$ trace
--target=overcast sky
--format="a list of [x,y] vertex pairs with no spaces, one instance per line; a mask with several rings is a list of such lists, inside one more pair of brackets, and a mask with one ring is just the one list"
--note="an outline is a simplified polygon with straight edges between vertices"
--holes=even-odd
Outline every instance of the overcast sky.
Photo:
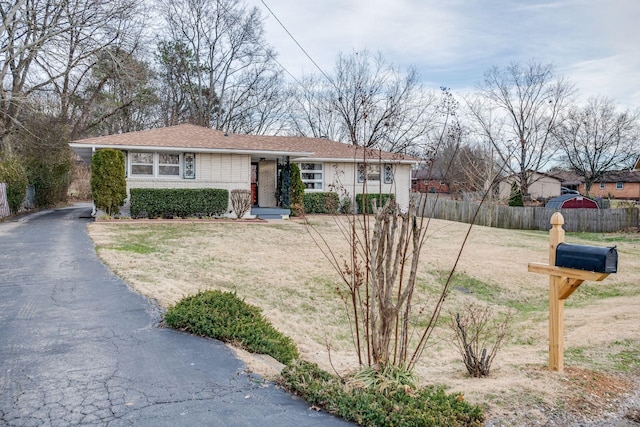
[[[640,108],[640,0],[321,0],[263,0],[310,55],[327,73],[331,72],[338,53],[366,48],[372,51],[380,51],[386,59],[400,66],[415,65],[428,87],[448,86],[458,93],[471,89],[482,79],[484,71],[492,65],[504,66],[513,61],[535,60],[542,63],[553,63],[559,75],[567,76],[579,88],[582,98],[600,95],[612,97],[622,106]],[[267,10],[261,0],[245,0],[261,9],[265,20],[266,37],[279,54],[278,59],[294,76],[315,72],[315,68]]]

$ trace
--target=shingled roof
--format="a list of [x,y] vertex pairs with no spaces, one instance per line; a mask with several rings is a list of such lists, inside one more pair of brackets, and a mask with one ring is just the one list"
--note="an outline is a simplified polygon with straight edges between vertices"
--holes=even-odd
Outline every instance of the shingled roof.
[[[108,147],[127,150],[138,149],[151,149],[161,151],[175,150],[201,152],[258,153],[272,153],[276,155],[287,155],[297,158],[305,158],[321,161],[346,161],[361,160],[365,154],[364,148],[320,138],[231,134],[191,124],[182,124],[174,126],[120,134],[90,138],[74,141],[69,145],[77,152],[90,147],[98,149]],[[412,157],[378,150],[366,150],[366,158],[407,163],[414,163],[418,160]]]

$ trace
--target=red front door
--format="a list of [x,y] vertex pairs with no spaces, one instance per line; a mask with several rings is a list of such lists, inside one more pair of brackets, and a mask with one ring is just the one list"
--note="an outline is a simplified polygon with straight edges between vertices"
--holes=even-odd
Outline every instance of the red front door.
[[252,198],[252,202],[253,206],[258,205],[258,164],[256,163],[252,163],[251,166],[251,186]]

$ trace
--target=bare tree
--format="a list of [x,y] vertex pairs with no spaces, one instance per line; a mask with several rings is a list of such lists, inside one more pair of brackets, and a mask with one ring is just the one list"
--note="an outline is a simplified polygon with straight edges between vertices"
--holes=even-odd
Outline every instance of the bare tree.
[[83,90],[74,97],[73,104],[77,112],[72,118],[72,138],[89,133],[96,134],[110,134],[142,130],[153,124],[155,120],[155,108],[159,102],[152,83],[154,76],[149,64],[135,57],[133,53],[114,48],[104,50],[98,54],[93,67]]
[[568,110],[561,125],[554,129],[554,135],[557,139],[564,154],[564,163],[578,175],[584,178],[587,196],[593,184],[603,177],[605,173],[611,170],[629,167],[638,155],[637,141],[640,136],[639,120],[640,112],[622,111],[617,111],[615,103],[611,98],[590,98],[584,107],[574,107]]
[[277,120],[273,118],[281,115],[281,73],[275,65],[275,54],[265,45],[262,22],[258,8],[246,9],[236,0],[157,0],[166,25],[167,35],[160,44],[160,74],[162,78],[165,119],[170,119],[171,123],[188,121],[226,131],[247,132],[266,132]]
[[421,86],[417,70],[410,68],[404,72],[385,60],[381,54],[373,55],[367,50],[353,52],[348,55],[340,54],[330,81],[311,78],[305,79],[304,95],[295,104],[301,108],[293,120],[295,131],[303,135],[324,136],[347,143],[372,148],[378,148],[393,152],[416,154],[424,149],[427,139],[426,135],[434,126],[433,118],[436,114],[436,97]]
[[516,175],[518,183],[523,194],[527,194],[534,177],[534,172],[544,169],[555,153],[553,132],[559,121],[560,117],[574,91],[573,87],[566,79],[556,77],[552,64],[545,65],[531,61],[525,64],[514,63],[504,68],[492,67],[485,74],[483,83],[479,86],[477,94],[466,101],[478,132],[493,145],[502,163],[506,165],[510,173]]
[[0,142],[0,151],[11,151],[11,146],[6,138],[15,128],[18,122],[18,116],[24,106],[27,98],[34,89],[28,82],[32,78],[31,69],[36,59],[42,52],[42,47],[62,32],[64,27],[64,11],[66,2],[50,0],[21,0],[14,3],[5,1],[0,2],[0,14],[2,18],[2,23],[0,27],[0,80],[3,86],[0,96],[0,130],[2,138]]
[[336,141],[347,141],[347,136],[341,123],[340,118],[332,103],[332,85],[323,76],[313,75],[306,75],[290,88],[289,98],[291,104],[288,118],[292,132],[297,135],[318,138],[326,138]]
[[[116,2],[105,0],[86,1],[82,0],[25,0],[9,6],[7,2],[0,2],[0,11],[3,19],[0,48],[1,71],[0,76],[5,86],[0,99],[0,120],[4,136],[22,126],[21,119],[22,109],[35,104],[28,99],[38,93],[46,93],[50,101],[54,96],[58,101],[58,117],[64,122],[75,122],[71,131],[72,136],[79,134],[76,126],[85,109],[94,99],[83,99],[83,94],[92,75],[92,70],[109,49],[116,46],[118,51],[134,51],[141,27],[135,18],[140,0],[124,0]],[[5,139],[3,148],[8,149]]]

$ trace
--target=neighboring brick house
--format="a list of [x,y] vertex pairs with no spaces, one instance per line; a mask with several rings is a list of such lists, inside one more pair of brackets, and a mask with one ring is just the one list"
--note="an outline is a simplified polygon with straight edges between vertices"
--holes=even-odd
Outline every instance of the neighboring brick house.
[[[633,170],[613,171],[606,173],[602,179],[597,181],[592,184],[589,194],[590,197],[612,198],[617,199],[640,200],[640,159]],[[569,171],[561,171],[553,173],[560,178],[564,187],[576,190],[581,194],[586,194],[586,188],[584,184],[584,178],[580,177],[574,173]]]
[[451,189],[447,183],[443,178],[441,173],[436,170],[431,170],[424,168],[411,170],[411,189],[413,192],[428,193],[451,193]]
[[[595,197],[636,200],[640,200],[640,170],[626,170],[624,171],[613,171],[606,173],[602,179],[593,183],[588,196]],[[586,188],[582,182],[577,190],[582,194],[586,194]]]
[[195,188],[244,189],[252,191],[254,205],[261,208],[275,208],[281,204],[277,197],[281,187],[280,172],[287,163],[292,162],[299,164],[302,178],[307,192],[330,191],[339,191],[343,197],[352,197],[365,191],[370,194],[393,193],[398,204],[403,208],[408,208],[410,195],[411,170],[418,160],[412,157],[360,147],[319,138],[231,134],[191,124],[184,124],[175,126],[78,140],[69,144],[76,154],[89,164],[94,151],[106,148],[113,148],[125,152],[127,191],[133,188]]

